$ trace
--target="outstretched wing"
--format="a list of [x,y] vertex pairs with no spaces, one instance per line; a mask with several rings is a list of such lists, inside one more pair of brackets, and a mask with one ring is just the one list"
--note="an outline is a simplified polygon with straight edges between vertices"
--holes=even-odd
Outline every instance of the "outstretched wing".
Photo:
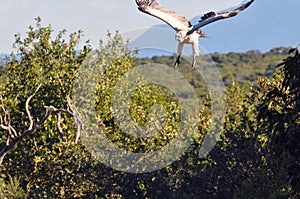
[[171,10],[164,8],[158,4],[156,0],[136,0],[137,5],[139,6],[138,9],[142,12],[146,13],[150,15],[160,19],[171,26],[175,31],[184,30],[188,30],[192,26],[190,22],[184,17]]
[[254,1],[255,0],[250,0],[250,1],[233,10],[229,12],[219,12],[221,13],[212,12],[206,13],[203,17],[202,15],[201,19],[198,24],[194,25],[193,28],[186,34],[191,34],[195,31],[206,25],[207,25],[211,23],[219,20],[228,18],[236,16],[238,13],[244,10],[251,5]]

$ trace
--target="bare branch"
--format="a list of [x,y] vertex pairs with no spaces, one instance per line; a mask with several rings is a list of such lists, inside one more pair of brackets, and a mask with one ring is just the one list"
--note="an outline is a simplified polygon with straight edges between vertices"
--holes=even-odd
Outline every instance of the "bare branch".
[[16,145],[20,143],[24,138],[33,133],[44,124],[51,114],[55,114],[57,117],[57,123],[56,123],[58,131],[62,137],[64,135],[63,130],[61,127],[61,124],[63,120],[61,116],[62,112],[66,113],[74,118],[75,125],[77,130],[75,143],[77,143],[79,139],[81,130],[84,131],[82,122],[74,107],[71,106],[71,101],[68,95],[67,99],[68,109],[58,109],[53,106],[45,106],[46,110],[45,114],[41,120],[35,123],[35,122],[30,112],[29,104],[31,100],[36,94],[42,85],[40,84],[32,95],[29,96],[26,101],[25,104],[26,113],[30,123],[28,129],[23,132],[18,136],[17,132],[10,124],[10,115],[5,108],[3,100],[1,94],[0,96],[1,106],[5,116],[0,115],[0,126],[3,130],[7,131],[7,137],[6,146],[0,152],[0,164],[2,164],[4,158],[10,151],[14,149]]
[[15,130],[10,124],[10,116],[9,112],[6,109],[4,104],[3,97],[4,96],[0,95],[1,107],[4,114],[3,117],[1,114],[0,117],[0,128],[6,131],[7,131],[8,137],[8,138],[11,137],[13,139],[18,136],[17,135],[17,134]]
[[29,103],[31,100],[36,94],[42,85],[43,84],[39,84],[39,85],[33,94],[29,96],[27,100],[26,101],[25,106],[26,112],[30,122],[29,130],[33,128],[34,123],[33,119],[29,110]]
[[61,126],[62,121],[63,121],[61,117],[61,112],[58,112],[56,113],[57,117],[57,124],[56,122],[57,129],[61,137],[63,138],[64,136],[63,130]]
[[[2,96],[0,96],[1,106],[4,113],[4,120],[1,115],[1,120],[0,127],[5,130],[6,130],[8,134],[7,138],[6,145],[2,150],[0,153],[0,164],[2,164],[4,158],[9,151],[10,151],[25,137],[36,131],[39,127],[43,125],[53,111],[47,110],[46,108],[46,112],[44,117],[35,126],[33,119],[29,110],[29,104],[30,100],[34,97],[42,85],[40,84],[32,95],[29,96],[25,104],[26,112],[30,122],[30,125],[28,129],[19,136],[17,136],[17,132],[16,131],[10,124],[10,114],[6,111],[3,100]],[[12,138],[12,142],[9,142],[10,138]],[[12,133],[13,131],[14,135]]]
[[10,151],[26,137],[37,130],[40,126],[42,126],[49,117],[53,111],[47,110],[44,116],[40,122],[39,122],[34,126],[30,129],[29,129],[24,132],[19,136],[16,138],[12,140],[10,144],[5,146],[4,148],[0,153],[0,164],[2,164],[4,158],[7,154]]
[[77,143],[79,139],[81,134],[81,130],[85,131],[84,130],[84,128],[83,123],[78,112],[74,106],[72,106],[70,97],[68,96],[67,95],[67,100],[68,106],[70,110],[71,113],[72,111],[72,116],[74,117],[74,121],[76,126],[77,131],[76,134],[75,143]]
[[6,119],[8,114],[6,110],[4,104],[3,97],[4,96],[0,95],[1,107],[4,114],[3,119],[1,115],[1,121],[0,119],[1,124],[4,124],[2,123],[7,124],[7,119]]
[[18,136],[16,131],[10,124],[9,122],[9,127],[10,129],[13,133],[12,139],[13,138]]
[[75,141],[75,143],[77,143],[80,137],[81,131],[81,129],[83,129],[82,123],[80,119],[80,118],[75,117],[75,123],[77,131]]
[[10,137],[10,135],[8,133],[7,136],[6,145],[9,145]]

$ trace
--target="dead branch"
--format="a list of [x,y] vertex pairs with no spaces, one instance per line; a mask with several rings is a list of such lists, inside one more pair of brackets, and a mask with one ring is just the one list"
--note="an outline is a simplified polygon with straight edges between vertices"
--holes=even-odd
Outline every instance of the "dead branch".
[[64,135],[63,130],[61,126],[61,124],[63,120],[61,117],[61,112],[57,112],[56,114],[57,118],[57,124],[56,122],[57,129],[62,139],[63,137],[64,139]]
[[80,137],[81,132],[81,128],[84,132],[85,131],[84,128],[82,120],[79,113],[75,107],[73,106],[72,105],[71,100],[69,96],[67,96],[67,102],[69,110],[72,114],[73,118],[74,116],[74,120],[76,127],[77,131],[75,141],[75,143],[77,143]]
[[46,110],[46,112],[44,116],[41,121],[37,123],[38,124],[31,126],[33,127],[29,129],[24,132],[19,136],[12,140],[9,144],[4,147],[0,153],[0,164],[2,164],[4,158],[7,154],[9,152],[18,144],[26,137],[34,132],[45,123],[45,122],[49,117],[51,115],[52,111],[48,110]]
[[12,150],[26,137],[33,133],[39,128],[44,125],[48,118],[53,114],[55,114],[57,118],[57,124],[56,122],[57,129],[61,137],[64,135],[63,130],[61,126],[62,121],[61,113],[66,113],[74,118],[75,123],[77,130],[76,138],[75,143],[79,140],[80,132],[83,127],[81,120],[78,114],[75,114],[72,107],[70,98],[68,96],[67,99],[68,109],[58,109],[52,106],[45,106],[46,111],[45,114],[41,120],[35,123],[34,119],[31,114],[29,106],[30,101],[34,97],[41,87],[42,85],[40,84],[35,91],[35,92],[28,97],[25,103],[25,107],[26,113],[30,123],[28,129],[18,135],[17,132],[10,124],[11,121],[10,114],[5,108],[4,102],[1,93],[0,96],[0,100],[1,106],[3,113],[3,115],[0,114],[0,128],[7,132],[7,138],[6,145],[0,152],[0,164],[2,164],[5,156]]
[[26,112],[30,122],[30,125],[28,129],[29,130],[33,128],[34,123],[33,119],[29,110],[29,103],[31,100],[36,94],[42,85],[43,84],[39,84],[39,85],[33,94],[28,97],[25,103],[25,106]]
[[8,143],[10,138],[15,139],[13,138],[17,137],[17,133],[15,129],[11,126],[10,121],[10,115],[8,111],[6,109],[4,105],[4,102],[3,97],[0,93],[0,97],[1,107],[4,115],[0,115],[0,128],[1,128],[6,131],[7,131],[7,141]]

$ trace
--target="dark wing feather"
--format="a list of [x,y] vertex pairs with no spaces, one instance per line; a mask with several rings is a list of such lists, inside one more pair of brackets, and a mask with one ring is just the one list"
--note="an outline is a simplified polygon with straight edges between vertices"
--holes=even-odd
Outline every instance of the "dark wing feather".
[[255,0],[250,0],[250,1],[233,10],[229,12],[219,12],[221,13],[211,12],[207,13],[202,16],[201,19],[198,24],[194,25],[193,28],[186,34],[191,34],[195,31],[199,29],[204,26],[219,20],[228,18],[236,16],[238,13],[244,10],[250,6],[254,1]]

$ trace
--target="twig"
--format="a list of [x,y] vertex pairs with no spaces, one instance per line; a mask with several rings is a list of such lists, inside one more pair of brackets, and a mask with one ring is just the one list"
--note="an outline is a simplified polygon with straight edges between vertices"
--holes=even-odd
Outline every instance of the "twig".
[[26,131],[16,138],[12,140],[10,144],[5,146],[3,150],[0,153],[0,164],[2,164],[3,160],[7,153],[13,149],[21,140],[37,130],[40,126],[42,126],[51,114],[54,111],[51,111],[47,110],[45,114],[45,115],[40,122],[39,122],[34,126],[30,129],[26,130]]
[[62,120],[61,116],[61,112],[58,112],[56,113],[57,117],[57,122],[56,123],[57,129],[62,139],[64,137],[63,128],[62,130],[61,124],[63,120]]
[[77,131],[76,134],[75,143],[77,143],[80,137],[81,133],[81,128],[84,132],[84,127],[81,119],[78,113],[78,112],[75,107],[72,106],[70,97],[68,95],[67,97],[67,103],[71,113],[72,113],[73,118],[74,116],[74,120],[76,127]]
[[42,85],[43,84],[39,84],[39,85],[33,94],[29,96],[27,100],[26,101],[25,106],[26,112],[30,122],[30,126],[29,126],[28,130],[31,130],[33,127],[34,123],[33,119],[29,110],[29,103],[31,100],[36,94]]
[[16,136],[17,138],[17,134],[15,130],[10,124],[10,116],[9,112],[5,109],[3,98],[3,97],[4,96],[0,95],[1,106],[3,113],[4,111],[4,116],[0,115],[0,128],[1,128],[6,131],[7,131],[8,135],[8,137],[10,136],[13,140]]
[[46,110],[44,117],[39,121],[35,123],[30,111],[29,105],[31,100],[36,94],[42,85],[40,84],[35,91],[35,92],[28,97],[25,103],[25,107],[27,116],[29,120],[30,124],[27,130],[26,130],[18,136],[16,131],[10,124],[10,114],[5,108],[3,100],[1,94],[0,95],[1,106],[5,116],[0,115],[0,128],[8,132],[7,138],[6,145],[0,152],[0,164],[2,164],[4,158],[11,150],[15,148],[15,146],[21,142],[24,138],[33,133],[44,124],[51,114],[56,114],[57,118],[57,129],[61,136],[65,135],[61,126],[63,120],[61,116],[62,112],[66,113],[72,116],[74,119],[77,131],[76,136],[75,143],[77,143],[79,139],[81,130],[82,128],[84,132],[83,125],[81,119],[74,108],[71,106],[71,101],[68,95],[67,99],[68,109],[58,109],[53,106],[45,106]]

